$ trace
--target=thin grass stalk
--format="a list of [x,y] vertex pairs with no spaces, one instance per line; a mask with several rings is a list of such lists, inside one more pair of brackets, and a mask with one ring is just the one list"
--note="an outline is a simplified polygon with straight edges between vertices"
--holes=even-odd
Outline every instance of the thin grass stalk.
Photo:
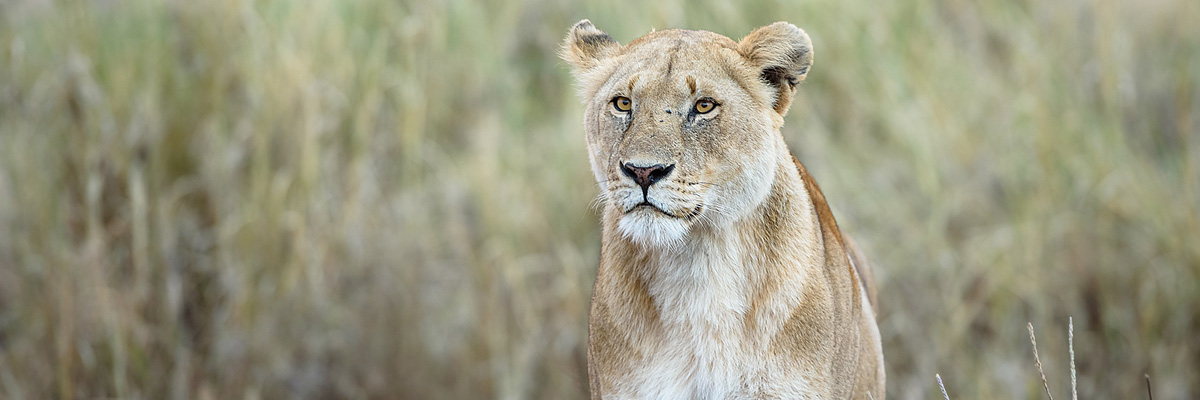
[[1036,347],[1036,340],[1031,322],[1027,322],[1027,326],[1029,333],[1035,359],[1035,364],[1044,386],[1046,392],[1050,400],[1054,399],[1048,387],[1048,383],[1044,373]]
[[940,388],[942,393],[945,400],[949,400],[949,399],[948,395],[941,378],[939,374],[935,374],[939,387]]
[[1073,317],[1069,317],[1068,338],[1068,342],[1070,358],[1070,367],[1071,389],[1072,400],[1077,400],[1076,370],[1075,363],[1075,357],[1073,347]]

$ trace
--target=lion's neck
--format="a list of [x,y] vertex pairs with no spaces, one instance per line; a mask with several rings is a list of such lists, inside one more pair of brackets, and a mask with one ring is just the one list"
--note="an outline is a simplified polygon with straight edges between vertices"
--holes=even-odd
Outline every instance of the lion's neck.
[[649,249],[624,239],[610,225],[605,228],[606,242],[601,279],[613,279],[616,296],[629,296],[630,316],[648,327],[673,328],[711,331],[738,332],[769,338],[800,301],[797,289],[807,282],[806,275],[820,269],[801,267],[806,264],[815,266],[823,263],[820,232],[810,201],[790,156],[783,154],[770,193],[764,201],[744,218],[721,226],[706,224],[694,226],[682,244],[668,249]]

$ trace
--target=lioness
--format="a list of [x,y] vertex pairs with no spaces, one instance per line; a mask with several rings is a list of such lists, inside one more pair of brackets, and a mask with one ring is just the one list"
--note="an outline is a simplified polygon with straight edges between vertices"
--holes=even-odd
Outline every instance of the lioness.
[[738,42],[708,31],[670,30],[653,32],[623,46],[585,19],[570,28],[561,56],[573,67],[586,108],[584,118],[590,163],[603,198],[602,252],[590,310],[588,368],[592,399],[730,399],[734,398],[883,399],[885,378],[880,340],[873,309],[874,289],[870,270],[849,239],[843,237],[817,184],[788,150],[780,131],[798,84],[804,80],[813,60],[812,43],[804,31],[784,21],[760,28]]

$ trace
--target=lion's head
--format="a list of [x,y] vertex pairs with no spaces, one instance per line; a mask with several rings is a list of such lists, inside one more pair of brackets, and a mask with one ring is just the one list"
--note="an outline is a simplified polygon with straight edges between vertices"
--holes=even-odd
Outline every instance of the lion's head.
[[792,164],[779,132],[798,83],[804,79],[813,59],[811,40],[796,26],[781,22],[755,30],[739,42],[707,31],[671,30],[653,32],[624,46],[586,20],[574,25],[566,38],[562,57],[572,65],[585,105],[585,124],[590,161],[609,215],[615,215],[620,234],[645,246],[666,246],[682,241],[697,224],[727,225],[743,218],[764,201],[772,186],[781,156],[786,158],[784,165]]

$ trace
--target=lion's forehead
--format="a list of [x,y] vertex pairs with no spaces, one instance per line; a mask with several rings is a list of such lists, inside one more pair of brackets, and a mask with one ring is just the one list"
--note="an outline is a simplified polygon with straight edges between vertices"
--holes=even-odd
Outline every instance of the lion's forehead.
[[[594,101],[601,103],[609,101],[614,92],[623,92],[627,95],[659,97],[686,97],[700,90],[717,91],[724,95],[734,95],[728,91],[749,92],[758,77],[737,52],[737,44],[727,37],[707,31],[669,30],[651,33],[631,43],[626,47],[608,80],[607,89],[601,89]],[[745,93],[753,98],[757,93]]]
[[[682,31],[689,33],[708,33],[712,37],[694,37],[690,35],[673,35],[660,37],[650,41],[634,41],[626,49],[622,66],[628,73],[652,74],[644,78],[667,77],[681,73],[690,73],[704,76],[713,75],[722,75],[727,73],[729,64],[736,62],[736,57],[729,57],[736,52],[736,45],[726,37],[702,31]],[[713,39],[715,38],[724,39],[727,43]]]
[[680,53],[653,55],[643,59],[632,61],[621,67],[610,82],[609,88],[604,96],[618,95],[629,96],[637,102],[657,98],[667,99],[689,97],[703,92],[707,95],[723,84],[734,82],[734,78],[728,75],[728,69],[713,60],[700,59]]

